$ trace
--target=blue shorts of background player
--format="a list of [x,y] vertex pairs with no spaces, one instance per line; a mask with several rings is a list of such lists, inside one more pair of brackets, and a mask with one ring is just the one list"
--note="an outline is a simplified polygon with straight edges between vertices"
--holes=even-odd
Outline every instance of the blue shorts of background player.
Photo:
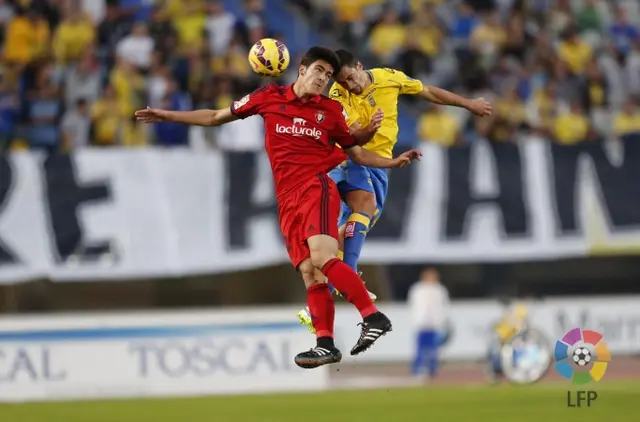
[[[357,263],[368,231],[375,225],[383,210],[388,188],[388,175],[386,169],[374,168],[362,166],[353,162],[349,158],[329,173],[330,178],[336,183],[343,200],[341,214],[339,220],[339,227],[345,226],[343,257],[344,262],[357,272]],[[370,215],[352,210],[347,203],[345,198],[348,192],[361,190],[375,194],[375,211]]]

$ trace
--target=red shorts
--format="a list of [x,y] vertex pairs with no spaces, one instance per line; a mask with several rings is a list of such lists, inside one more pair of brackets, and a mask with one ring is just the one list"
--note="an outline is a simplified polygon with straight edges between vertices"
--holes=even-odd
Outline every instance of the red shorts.
[[326,174],[319,174],[306,183],[278,198],[279,220],[282,234],[293,266],[297,269],[301,262],[310,257],[310,252],[306,239],[315,235],[328,235],[338,240],[338,223],[341,207],[341,198],[336,185]]

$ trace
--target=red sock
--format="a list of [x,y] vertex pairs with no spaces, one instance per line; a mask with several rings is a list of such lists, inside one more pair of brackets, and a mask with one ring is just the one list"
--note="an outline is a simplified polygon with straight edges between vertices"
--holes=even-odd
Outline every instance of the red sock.
[[363,318],[379,311],[373,303],[361,278],[347,265],[337,258],[334,258],[326,263],[322,270],[323,274],[327,277],[329,281],[340,293],[343,297],[357,308]]
[[328,284],[324,283],[314,284],[314,285],[307,289],[307,302],[310,312],[313,324],[316,331],[316,337],[328,337],[333,338],[335,311],[335,307],[333,297],[329,289]]

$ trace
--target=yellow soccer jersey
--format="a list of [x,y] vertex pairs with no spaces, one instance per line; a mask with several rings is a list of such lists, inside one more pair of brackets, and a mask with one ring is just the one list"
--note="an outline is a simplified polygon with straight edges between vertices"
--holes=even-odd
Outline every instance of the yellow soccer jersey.
[[520,332],[526,325],[528,312],[527,307],[522,304],[517,304],[505,314],[501,320],[493,327],[500,340],[503,344],[513,336]]
[[363,147],[387,158],[392,158],[393,149],[397,141],[398,129],[398,97],[403,94],[417,94],[423,90],[423,85],[421,81],[413,79],[400,71],[387,68],[375,68],[367,71],[371,75],[373,82],[362,94],[358,95],[350,93],[338,83],[334,83],[329,92],[329,97],[341,103],[347,114],[347,123],[349,127],[357,121],[362,126],[366,126],[378,108],[382,109],[384,117],[381,127],[370,141]]

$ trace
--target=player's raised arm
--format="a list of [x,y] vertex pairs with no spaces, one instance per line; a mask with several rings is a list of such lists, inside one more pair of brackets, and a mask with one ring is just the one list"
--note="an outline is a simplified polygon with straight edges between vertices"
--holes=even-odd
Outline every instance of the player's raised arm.
[[[395,158],[386,158],[365,149],[358,145],[358,141],[347,126],[344,115],[340,116],[337,112],[335,118],[335,123],[332,129],[331,138],[339,144],[345,151],[352,161],[363,166],[381,168],[400,168],[409,164],[415,159],[419,160],[421,155],[420,151],[414,150],[410,150]],[[382,112],[380,111],[378,117],[381,122]],[[379,122],[377,125],[375,131],[379,126]]]
[[354,145],[354,146],[345,150],[345,151],[352,161],[360,165],[368,167],[385,168],[401,168],[412,163],[413,160],[419,160],[422,155],[420,151],[412,149],[394,158],[386,158],[381,156],[358,145]]
[[242,119],[260,113],[263,105],[269,94],[269,86],[264,86],[236,101],[228,108],[216,110],[211,110],[207,109],[188,111],[174,111],[148,108],[136,111],[135,114],[138,120],[147,123],[164,122],[162,121],[181,123],[200,126],[218,126],[238,119]]
[[431,102],[442,105],[459,107],[464,108],[476,115],[481,116],[491,115],[492,109],[491,105],[482,98],[474,99],[468,99],[438,87],[434,86],[424,86],[421,81],[411,78],[399,70],[387,69],[391,74],[391,79],[400,85],[400,94],[406,94],[417,95]]
[[483,99],[485,98],[472,99],[468,99],[438,87],[432,86],[426,86],[417,94],[431,102],[442,105],[461,107],[466,109],[478,116],[486,116],[491,115],[492,109],[492,105]]
[[142,109],[135,112],[136,119],[145,123],[168,122],[185,123],[183,124],[202,126],[218,126],[238,119],[238,117],[232,113],[229,108],[215,110],[205,109],[189,111],[176,111],[157,109],[148,108]]

